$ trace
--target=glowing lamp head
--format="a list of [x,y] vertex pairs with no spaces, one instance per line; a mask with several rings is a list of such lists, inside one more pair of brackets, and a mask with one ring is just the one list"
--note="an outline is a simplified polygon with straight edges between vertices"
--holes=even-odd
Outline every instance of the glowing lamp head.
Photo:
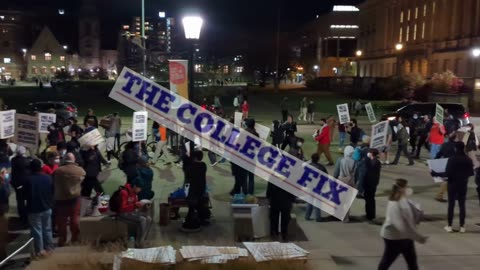
[[185,35],[186,39],[199,39],[200,37],[201,30],[203,25],[203,20],[201,17],[197,16],[187,16],[182,19],[183,27],[184,25]]

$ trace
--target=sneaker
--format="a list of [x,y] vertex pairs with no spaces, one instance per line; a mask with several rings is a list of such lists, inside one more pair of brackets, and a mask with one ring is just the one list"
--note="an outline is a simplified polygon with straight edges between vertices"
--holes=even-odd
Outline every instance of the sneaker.
[[452,227],[447,225],[447,226],[444,227],[444,230],[448,233],[452,233],[453,232]]
[[211,167],[213,167],[217,165],[219,163],[217,162],[213,162],[215,163],[211,164]]
[[460,227],[460,228],[459,232],[462,233],[466,233],[466,231],[465,227]]

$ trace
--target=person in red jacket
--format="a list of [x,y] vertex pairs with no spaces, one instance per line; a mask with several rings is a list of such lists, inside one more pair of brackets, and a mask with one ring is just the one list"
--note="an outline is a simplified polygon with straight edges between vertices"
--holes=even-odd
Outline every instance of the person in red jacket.
[[60,163],[60,159],[59,155],[55,152],[48,152],[47,157],[47,163],[45,163],[42,167],[42,172],[48,175],[52,176],[54,172],[58,169]]
[[121,206],[118,212],[118,219],[128,224],[134,225],[137,229],[135,243],[136,248],[142,248],[143,246],[151,226],[152,220],[150,216],[143,215],[135,210],[145,207],[145,203],[141,201],[138,201],[138,197],[137,194],[141,192],[141,184],[135,180],[130,184],[126,184],[123,190],[120,191],[121,202]]
[[242,106],[241,104],[242,114],[242,118],[243,120],[248,119],[249,115],[249,106],[247,100],[244,100]]
[[315,139],[318,143],[318,145],[317,152],[320,158],[322,154],[326,154],[325,155],[328,161],[328,166],[330,166],[334,165],[333,159],[332,159],[330,151],[330,146],[331,142],[330,135],[330,128],[326,123],[326,119],[321,119],[321,123],[323,127],[320,132],[318,136],[317,135]]

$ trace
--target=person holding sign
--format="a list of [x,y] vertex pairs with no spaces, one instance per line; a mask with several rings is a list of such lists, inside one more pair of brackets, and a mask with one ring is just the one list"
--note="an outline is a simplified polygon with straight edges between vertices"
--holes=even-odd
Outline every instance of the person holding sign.
[[410,166],[414,165],[414,163],[413,159],[410,155],[407,148],[408,148],[409,135],[407,129],[405,121],[402,120],[402,122],[398,123],[397,127],[398,129],[397,135],[398,141],[398,146],[396,155],[392,165],[397,165],[399,161],[399,159],[402,153],[406,156],[409,162],[408,165]]
[[444,127],[442,123],[437,122],[437,117],[435,116],[433,120],[433,124],[430,131],[429,135],[430,149],[430,158],[434,160],[441,147],[444,142],[444,137],[446,133],[445,127]]

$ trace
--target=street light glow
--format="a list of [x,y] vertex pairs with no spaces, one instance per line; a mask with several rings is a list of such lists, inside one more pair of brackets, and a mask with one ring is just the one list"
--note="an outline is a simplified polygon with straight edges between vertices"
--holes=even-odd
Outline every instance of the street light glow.
[[159,18],[165,18],[166,16],[166,12],[162,11],[160,11],[159,14]]
[[319,66],[318,65],[314,65],[313,69],[316,70],[320,69],[319,68]]
[[182,19],[183,27],[184,25],[185,35],[186,39],[199,39],[200,37],[201,29],[203,25],[203,20],[201,17],[197,16],[187,16]]
[[357,50],[356,52],[356,56],[360,57],[361,55],[362,57],[363,53],[361,50]]
[[63,49],[67,50],[69,48],[67,47],[69,46],[65,45],[64,44]]
[[395,48],[398,52],[399,51],[403,49],[403,44],[399,43],[398,42],[395,46]]
[[472,50],[472,55],[476,58],[480,56],[480,48],[476,48]]
[[23,48],[22,51],[24,54],[28,51],[27,50],[26,48]]

